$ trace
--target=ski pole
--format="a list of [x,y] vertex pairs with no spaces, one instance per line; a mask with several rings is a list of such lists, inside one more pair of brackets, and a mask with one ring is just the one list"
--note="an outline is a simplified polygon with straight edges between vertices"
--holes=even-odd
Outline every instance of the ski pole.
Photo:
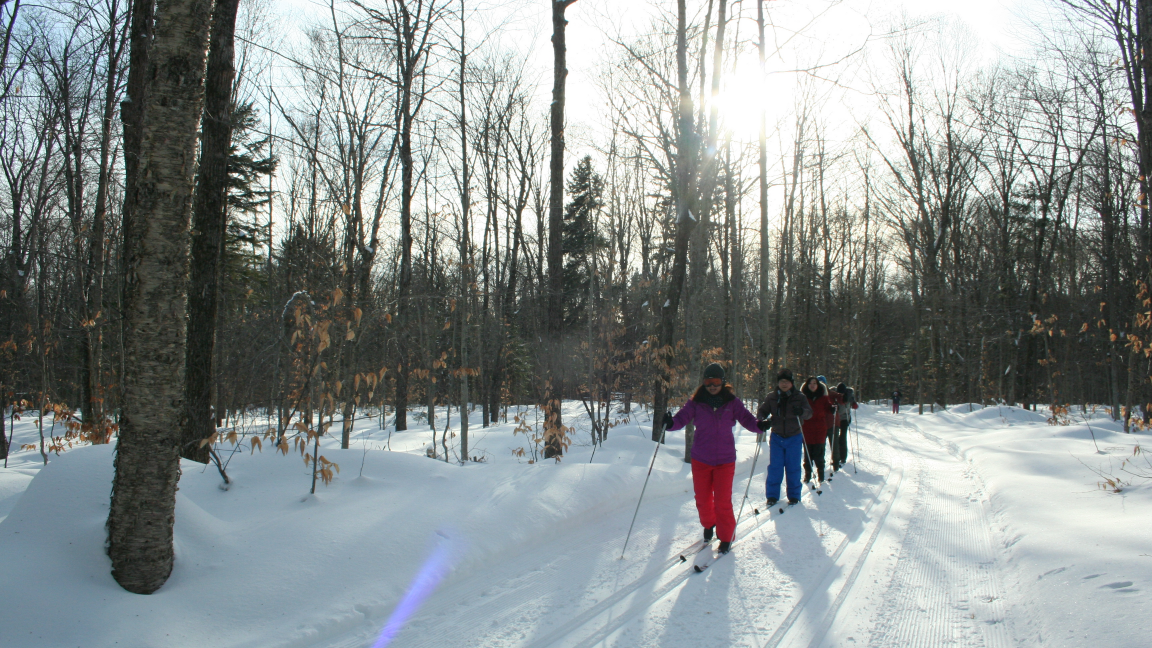
[[855,417],[850,412],[849,427],[846,432],[847,436],[849,454],[854,464],[856,459],[858,448],[854,448],[852,444],[852,437],[851,433],[855,422]]
[[[798,413],[796,416],[798,424],[799,432],[801,438],[801,442],[802,450],[805,457],[807,454],[807,447],[804,441],[803,436],[803,429],[801,416]],[[804,491],[803,484],[801,484],[801,496]]]
[[653,469],[657,454],[661,445],[663,445],[667,429],[667,424],[663,423],[660,439],[655,448],[648,472],[642,489],[634,515],[627,534],[620,558],[623,559],[630,536],[633,529],[649,478]]
[[856,442],[855,449],[853,457],[853,462],[854,474],[858,474],[857,464],[859,453],[858,420],[853,416],[852,422],[856,435]]
[[832,429],[832,464],[834,468],[836,464],[836,459],[840,458],[840,465],[844,466],[844,458],[840,456],[840,404],[832,405],[832,419],[834,427]]
[[805,441],[802,445],[802,451],[805,465],[808,469],[808,474],[811,475],[813,469],[814,463],[812,460],[808,451],[807,444]]
[[[738,524],[749,493],[757,462],[761,446],[761,441],[757,440],[751,469],[749,478],[743,498],[736,518],[737,524]],[[757,439],[761,433],[763,432],[757,432]]]

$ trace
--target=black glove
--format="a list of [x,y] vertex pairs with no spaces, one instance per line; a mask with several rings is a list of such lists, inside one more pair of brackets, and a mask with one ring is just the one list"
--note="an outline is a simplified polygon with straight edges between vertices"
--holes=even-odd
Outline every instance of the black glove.
[[794,415],[798,416],[802,416],[802,415],[804,411],[803,407],[800,405],[794,405],[792,409]]
[[768,420],[757,420],[757,427],[761,432],[768,431],[771,427],[771,422]]
[[674,416],[669,412],[665,412],[663,422],[665,429],[670,428],[674,423]]

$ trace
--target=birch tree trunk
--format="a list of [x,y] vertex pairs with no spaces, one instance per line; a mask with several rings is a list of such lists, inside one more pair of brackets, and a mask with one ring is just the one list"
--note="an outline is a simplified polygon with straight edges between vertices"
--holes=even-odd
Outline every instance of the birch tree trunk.
[[152,83],[144,110],[137,184],[125,241],[126,271],[124,292],[126,372],[112,495],[107,526],[112,575],[123,588],[134,593],[149,594],[162,587],[174,564],[173,531],[176,487],[179,479],[179,431],[183,408],[186,288],[188,276],[188,228],[191,211],[197,135],[203,104],[203,83],[212,0],[165,0],[159,3],[147,77]]

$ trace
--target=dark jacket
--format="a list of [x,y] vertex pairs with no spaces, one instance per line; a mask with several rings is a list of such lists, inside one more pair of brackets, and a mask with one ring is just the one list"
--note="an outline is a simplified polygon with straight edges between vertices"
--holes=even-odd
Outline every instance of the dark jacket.
[[691,453],[693,459],[714,466],[735,462],[736,458],[735,441],[733,429],[737,422],[750,431],[759,432],[755,417],[733,393],[730,386],[725,385],[716,401],[720,407],[715,407],[710,402],[710,395],[702,388],[674,415],[673,424],[666,429],[671,431],[681,429],[689,422],[695,422],[695,431]]
[[901,403],[902,396],[900,392],[898,391],[894,391],[892,395],[892,400],[897,404]]
[[[811,418],[813,412],[807,398],[798,389],[794,387],[787,392],[782,392],[778,389],[770,393],[758,409],[758,418],[769,420],[771,427],[772,433],[784,438],[788,438],[802,433],[802,426],[801,421]],[[802,413],[798,415],[793,411],[797,406],[801,408]]]
[[812,410],[812,416],[803,422],[803,431],[806,444],[822,444],[826,442],[829,428],[833,419],[834,406],[825,385],[821,382],[817,391],[810,392],[806,386],[800,390],[807,399]]
[[851,421],[851,410],[859,408],[852,388],[847,387],[844,383],[840,383],[835,390],[842,395],[844,406],[839,408],[839,421]]
[[836,390],[829,391],[829,397],[834,413],[827,418],[828,427],[830,432],[836,428],[839,416],[847,409],[844,398],[842,393]]

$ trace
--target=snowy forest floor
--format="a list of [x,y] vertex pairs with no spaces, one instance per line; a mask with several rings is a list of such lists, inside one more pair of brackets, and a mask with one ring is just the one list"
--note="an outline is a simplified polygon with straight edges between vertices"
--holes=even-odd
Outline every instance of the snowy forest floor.
[[[112,447],[80,447],[54,457],[41,469],[39,452],[15,452],[0,476],[0,585],[5,611],[0,643],[4,648],[70,646],[356,648],[385,645],[380,632],[399,609],[413,612],[388,645],[521,647],[664,646],[1032,646],[1147,645],[1145,623],[1152,612],[1152,484],[1135,478],[1117,494],[1100,489],[1101,474],[1122,476],[1121,463],[1147,435],[1126,435],[1101,413],[1052,427],[1045,414],[1006,407],[959,406],[924,416],[864,406],[858,411],[859,456],[818,493],[805,489],[801,504],[781,514],[763,511],[766,453],[761,452],[732,553],[697,575],[678,556],[700,536],[680,433],[672,433],[660,451],[624,559],[620,552],[654,448],[647,414],[637,408],[593,456],[581,403],[565,403],[566,423],[576,422],[575,444],[559,464],[513,456],[530,442],[510,423],[472,430],[472,453],[486,458],[463,466],[427,458],[428,426],[389,435],[373,420],[359,422],[349,451],[326,438],[322,454],[341,465],[335,480],[309,496],[310,470],[295,453],[239,452],[228,466],[234,484],[226,491],[216,470],[185,462],[176,510],[176,568],[166,585],[150,597],[128,594],[113,582],[102,546],[112,472]],[[737,508],[749,478],[756,435],[738,429]],[[16,447],[38,437],[27,415],[15,428]]]

